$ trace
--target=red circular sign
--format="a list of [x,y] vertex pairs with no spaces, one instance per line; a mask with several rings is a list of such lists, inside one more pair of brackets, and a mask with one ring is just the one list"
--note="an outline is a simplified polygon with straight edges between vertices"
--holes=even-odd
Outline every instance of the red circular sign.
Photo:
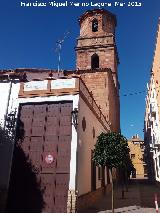
[[54,159],[53,155],[49,154],[45,157],[45,160],[47,164],[51,164],[54,160]]

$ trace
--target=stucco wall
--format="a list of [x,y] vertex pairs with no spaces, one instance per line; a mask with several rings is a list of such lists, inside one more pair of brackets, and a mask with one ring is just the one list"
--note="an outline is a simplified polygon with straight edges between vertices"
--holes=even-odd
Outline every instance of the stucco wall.
[[[97,139],[97,137],[101,132],[105,132],[105,131],[101,124],[80,96],[79,103],[79,107],[78,128],[78,152],[77,159],[78,157],[77,174],[77,184],[78,194],[79,196],[87,193],[91,191],[91,150],[93,150]],[[101,187],[101,180],[98,180],[98,174],[96,174],[96,187],[97,189]],[[85,118],[86,123],[86,127],[85,131],[83,131],[82,124],[82,120],[83,122]],[[95,138],[93,138],[93,127],[95,130]]]
[[3,125],[4,120],[4,116],[6,112],[7,105],[8,99],[9,90],[10,86],[10,82],[5,82],[7,83],[0,83],[0,96],[1,100],[0,102],[1,102],[0,106],[1,104],[0,111],[0,121]]
[[[148,89],[148,93],[146,98],[146,102],[145,121],[145,141],[150,147],[151,156],[153,157],[153,165],[149,166],[150,168],[149,174],[151,174],[150,177],[151,178],[153,179],[154,177],[159,183],[160,181],[160,152],[158,148],[158,147],[160,143],[160,135],[159,128],[160,130],[159,113],[159,102],[158,97],[157,84],[154,79],[155,79],[155,75],[151,75],[150,84],[149,82]],[[150,163],[147,164],[150,165]]]
[[[19,88],[19,83],[15,84],[17,83],[5,82],[7,83],[0,83],[0,96],[1,100],[0,117],[2,125],[3,128],[6,113],[7,111],[7,106],[8,108],[8,114],[14,107],[15,101],[17,100]],[[0,182],[0,187],[7,188],[8,188],[9,181],[9,177],[11,166],[11,162],[14,144],[12,141],[12,143],[8,142],[0,141],[0,163],[1,161],[0,168],[1,173]]]

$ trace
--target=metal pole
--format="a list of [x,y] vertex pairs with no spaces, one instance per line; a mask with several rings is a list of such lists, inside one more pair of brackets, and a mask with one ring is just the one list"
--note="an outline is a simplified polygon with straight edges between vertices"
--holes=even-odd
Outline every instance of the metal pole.
[[60,68],[61,54],[61,50],[62,44],[60,43],[58,44],[59,46],[58,59],[58,75],[59,77]]
[[158,213],[158,207],[157,194],[155,192],[155,203],[156,213]]

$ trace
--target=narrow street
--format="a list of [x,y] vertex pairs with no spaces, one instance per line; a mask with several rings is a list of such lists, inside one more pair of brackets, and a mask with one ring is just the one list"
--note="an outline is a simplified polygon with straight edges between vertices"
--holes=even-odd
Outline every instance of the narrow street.
[[[156,192],[158,197],[158,202],[160,205],[160,187],[154,184],[149,183],[147,180],[131,180],[131,181],[128,188],[128,192],[125,192],[125,195],[123,200],[121,196],[122,196],[121,187],[119,187],[115,186],[115,213],[125,212],[144,213],[154,213],[156,212],[155,208],[154,195]],[[79,213],[111,213],[111,192],[107,192],[103,199],[102,199],[96,203],[95,204],[95,205],[89,208],[82,211],[79,211]]]

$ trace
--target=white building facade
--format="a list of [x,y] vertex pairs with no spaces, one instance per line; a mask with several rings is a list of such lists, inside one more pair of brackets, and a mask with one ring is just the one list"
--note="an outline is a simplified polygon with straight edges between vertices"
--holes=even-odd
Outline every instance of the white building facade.
[[150,173],[149,178],[153,180],[154,179],[159,182],[160,182],[160,22],[158,26],[156,45],[154,55],[150,81],[149,85],[147,85],[146,109],[145,111],[144,130],[144,140],[147,147],[148,161],[148,165]]
[[[148,92],[146,99],[146,105],[145,120],[144,133],[145,133],[144,137],[147,150],[149,156],[147,164],[148,164],[149,177],[152,181],[155,178],[156,181],[160,181],[160,148],[159,150],[160,142],[160,124],[159,119],[158,102],[156,96],[157,98],[156,86],[154,82],[153,76],[151,76],[151,78],[149,86],[147,86]],[[146,157],[148,156],[147,154]]]

